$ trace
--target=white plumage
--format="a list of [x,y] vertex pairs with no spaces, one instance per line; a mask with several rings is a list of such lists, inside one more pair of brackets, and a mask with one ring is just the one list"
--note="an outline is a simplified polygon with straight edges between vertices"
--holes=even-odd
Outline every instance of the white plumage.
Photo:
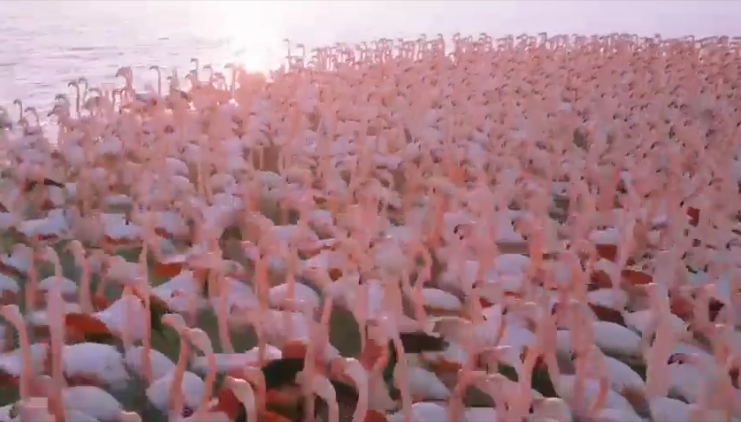
[[119,299],[112,303],[109,307],[92,315],[102,322],[115,334],[121,336],[125,329],[132,340],[142,340],[147,334],[147,326],[145,316],[146,310],[140,299],[133,295],[124,295]]
[[599,411],[595,417],[595,419],[606,422],[644,422],[643,419],[632,410],[620,409],[608,408],[604,408]]
[[[521,364],[521,354],[524,347],[534,347],[536,339],[535,334],[524,328],[509,325],[505,327],[503,336],[499,344],[501,346],[509,346],[500,359],[508,365],[518,369]],[[485,347],[491,347],[495,345],[497,329],[488,324],[478,324],[474,329],[474,332],[477,340]]]
[[[166,356],[162,353],[154,349],[150,349],[149,353],[151,365],[152,375],[154,380],[158,379],[164,376],[175,368],[175,364]],[[135,373],[140,377],[144,376],[143,366],[144,348],[143,346],[136,346],[126,350],[124,357],[124,363],[127,368]]]
[[690,405],[679,400],[661,396],[649,400],[649,405],[651,416],[651,420],[654,422],[689,422],[690,418],[690,413],[692,409]]
[[[221,373],[227,372],[233,369],[241,368],[259,362],[259,348],[257,346],[242,353],[219,353],[215,354],[216,364],[217,370]],[[200,374],[206,374],[209,370],[206,356],[200,356],[195,358],[191,362],[191,366],[194,371]],[[267,343],[265,352],[265,356],[267,361],[279,359],[283,356],[281,350]]]
[[306,342],[310,341],[309,334],[309,322],[306,315],[298,312],[288,311],[269,310],[265,317],[264,332],[266,336],[277,344],[281,344],[286,341],[295,340]]
[[117,420],[122,409],[121,403],[106,391],[94,386],[77,386],[75,387],[68,387],[63,390],[62,395],[65,408],[78,411],[102,421],[113,421]]
[[320,305],[321,301],[319,296],[313,289],[306,285],[295,281],[294,286],[293,298],[289,298],[289,284],[285,283],[272,287],[269,291],[268,296],[269,302],[271,307],[279,308],[287,298],[296,301],[303,302],[302,306],[308,306],[313,309],[318,309]]
[[496,272],[500,275],[506,275],[517,276],[525,273],[530,265],[530,258],[524,255],[518,254],[504,254],[497,256],[494,260],[494,267]]
[[23,244],[15,244],[10,254],[0,256],[0,260],[5,265],[21,273],[27,273],[32,261],[32,252],[29,247]]
[[123,207],[130,206],[134,202],[130,196],[123,194],[116,194],[110,196],[106,198],[105,203],[108,207]]
[[489,407],[473,407],[469,408],[465,408],[464,415],[465,422],[498,422],[499,420],[498,413],[495,408]]
[[690,402],[696,402],[700,397],[706,385],[706,373],[695,365],[684,363],[673,363],[668,365],[671,387],[670,391],[681,396],[686,400]]
[[609,356],[605,356],[606,371],[612,388],[618,392],[621,392],[626,389],[630,389],[639,392],[643,392],[645,389],[645,383],[641,377],[631,367],[619,360]]
[[423,352],[422,355],[423,359],[432,362],[438,362],[442,361],[457,364],[462,366],[468,362],[469,358],[468,353],[464,350],[461,347],[456,341],[449,341],[449,343],[445,350],[441,352]]
[[[628,313],[624,313],[624,319],[627,326],[636,330],[641,334],[649,328],[653,319],[654,311],[647,309]],[[675,334],[682,335],[687,332],[687,324],[679,317],[671,313],[668,313],[663,316],[669,318],[669,322]]]
[[131,222],[127,222],[123,214],[103,214],[110,218],[104,218],[104,231],[105,235],[112,239],[119,241],[132,241],[140,238],[140,230],[138,226]]
[[[27,315],[26,319],[31,326],[41,327],[48,326],[48,314],[46,310],[36,311],[28,315]],[[62,311],[66,314],[69,313],[81,313],[82,311],[78,303],[74,303],[64,302]]]
[[130,378],[123,363],[123,356],[118,352],[114,346],[104,344],[92,343],[79,343],[64,346],[62,359],[65,375],[72,377],[78,376],[87,377],[93,377],[110,387],[117,388],[124,387]]
[[183,218],[177,213],[173,211],[166,210],[159,212],[157,222],[157,227],[169,234],[176,236],[183,236],[189,234],[189,229]]
[[140,264],[126,261],[123,257],[117,255],[110,257],[109,266],[107,273],[108,278],[112,281],[126,285],[132,284],[138,277],[142,270],[141,265]]
[[636,333],[625,327],[611,322],[603,321],[596,321],[592,324],[595,344],[606,353],[625,356],[640,356],[640,338]]
[[[437,403],[427,402],[421,402],[412,404],[413,422],[448,422],[447,408],[448,407]],[[404,413],[401,410],[388,416],[387,418],[389,422],[401,422],[405,421]]]
[[460,311],[462,307],[461,301],[454,295],[443,290],[435,288],[422,288],[421,294],[424,301],[424,305],[429,308],[436,310],[454,312]]
[[587,297],[590,303],[607,308],[622,311],[627,305],[629,298],[627,292],[610,288],[604,288],[588,292]]
[[[407,368],[409,383],[408,387],[412,395],[420,399],[429,400],[446,400],[450,395],[450,391],[434,373],[421,367],[412,366]],[[395,373],[395,382],[399,382],[396,374]]]
[[0,422],[16,422],[18,419],[18,417],[11,417],[11,413],[14,413],[16,403],[13,403],[0,407]]
[[[20,376],[23,363],[23,355],[20,348],[13,351],[1,354],[0,357],[0,370],[12,376],[16,377]],[[48,345],[41,343],[30,344],[30,349],[32,374],[37,374],[42,372],[44,368],[44,364],[48,354]]]
[[29,238],[35,235],[37,235],[42,238],[52,236],[60,236],[69,231],[69,224],[62,210],[58,209],[55,209],[50,211],[47,218],[27,220],[21,222],[17,225],[17,229],[20,233]]
[[4,296],[6,293],[10,293],[13,295],[17,295],[20,289],[18,282],[13,278],[7,275],[0,273],[0,296]]
[[[554,385],[555,388],[560,397],[564,398],[566,401],[573,400],[574,391],[576,383],[576,376],[562,374]],[[610,408],[633,412],[635,412],[629,402],[621,395],[613,391],[608,389],[605,404],[605,408]],[[593,379],[585,379],[584,396],[583,400],[588,403],[592,403],[599,393],[599,383]]]
[[196,310],[204,308],[207,303],[205,299],[200,296],[201,284],[196,281],[193,275],[192,271],[183,271],[168,281],[159,285],[151,290],[152,294],[166,303],[169,309],[173,311],[182,313],[188,311],[191,299],[195,300],[195,304]]
[[[146,395],[149,401],[158,409],[164,413],[167,412],[169,404],[169,397],[173,382],[174,374],[174,370],[153,382],[146,390]],[[196,409],[204,390],[204,385],[202,379],[192,372],[185,371],[181,385],[183,397],[183,405],[190,407],[192,409]]]
[[71,295],[75,294],[78,290],[78,285],[73,281],[65,277],[50,276],[40,281],[38,287],[39,291],[44,292],[48,291],[52,289],[58,289],[62,295]]
[[[226,306],[228,312],[232,312],[242,310],[258,308],[259,304],[257,297],[254,293],[252,287],[234,278],[228,277],[223,280],[226,288],[227,300]],[[220,295],[215,295],[210,298],[210,303],[213,309],[218,310],[220,303]]]

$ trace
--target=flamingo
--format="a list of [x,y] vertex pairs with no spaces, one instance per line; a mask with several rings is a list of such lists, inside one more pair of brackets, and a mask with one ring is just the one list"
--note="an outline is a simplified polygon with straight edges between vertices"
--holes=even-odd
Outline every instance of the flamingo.
[[157,409],[166,414],[170,411],[179,417],[192,415],[197,408],[205,389],[202,381],[195,373],[185,371],[190,351],[184,319],[175,314],[169,314],[162,317],[162,323],[171,327],[180,335],[180,355],[176,367],[170,372],[158,378],[151,383],[146,391],[147,398]]
[[[285,39],[285,62],[274,72],[250,72],[233,62],[223,70],[194,58],[183,88],[175,69],[168,78],[169,91],[162,93],[162,68],[153,64],[158,89],[137,93],[132,67],[118,68],[123,86],[90,86],[84,77],[75,79],[51,103],[57,139],[48,139],[30,100],[18,99],[18,125],[0,109],[4,164],[0,176],[0,305],[10,306],[0,333],[0,382],[21,389],[21,401],[2,411],[25,420],[135,420],[139,415],[125,412],[105,392],[140,378],[149,403],[173,420],[286,420],[299,413],[306,419],[363,421],[528,420],[730,420],[741,417],[737,385],[741,339],[734,327],[739,324],[741,151],[734,143],[739,134],[739,40],[727,37],[681,38],[540,33],[493,37],[486,34],[386,39],[314,48],[307,59],[305,44]],[[464,407],[463,394],[471,384],[492,398],[493,407]],[[177,364],[164,354],[165,324],[176,330],[181,348]],[[244,330],[255,330],[257,346],[240,350]],[[67,398],[88,390],[100,407]],[[227,380],[213,389],[215,373]]]

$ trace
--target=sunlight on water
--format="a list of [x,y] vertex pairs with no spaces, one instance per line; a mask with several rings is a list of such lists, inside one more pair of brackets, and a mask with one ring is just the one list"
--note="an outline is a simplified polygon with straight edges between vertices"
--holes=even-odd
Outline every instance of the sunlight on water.
[[117,82],[113,76],[119,66],[131,65],[134,69],[137,86],[154,82],[155,73],[147,69],[152,64],[179,68],[181,77],[189,69],[191,56],[219,66],[229,62],[243,63],[250,70],[267,70],[279,66],[285,54],[284,38],[306,44],[308,55],[312,47],[340,42],[356,42],[378,38],[418,37],[420,33],[452,35],[457,32],[476,35],[482,31],[494,35],[546,32],[553,33],[595,33],[626,32],[675,36],[691,33],[701,36],[716,34],[738,35],[741,31],[741,3],[728,1],[643,1],[373,1],[88,1],[52,0],[28,2],[0,0],[0,42],[0,104],[8,104],[15,98],[23,98],[26,104],[48,109],[56,93],[69,91],[66,83],[84,74],[94,84]]

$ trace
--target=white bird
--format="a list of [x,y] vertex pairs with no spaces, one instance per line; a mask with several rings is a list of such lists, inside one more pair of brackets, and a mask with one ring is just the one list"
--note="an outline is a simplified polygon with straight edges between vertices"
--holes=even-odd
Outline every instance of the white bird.
[[0,274],[0,304],[14,304],[18,295],[20,288],[17,280],[11,276],[1,273]]
[[642,418],[632,410],[608,408],[604,408],[599,410],[595,416],[595,420],[607,422],[645,422]]
[[606,353],[612,355],[637,357],[641,356],[641,351],[640,347],[641,339],[636,333],[625,327],[615,323],[604,321],[594,321],[592,324],[595,344]]
[[[227,277],[221,282],[226,290],[226,308],[229,313],[252,309],[257,309],[259,306],[259,301],[251,286],[231,277]],[[213,295],[209,300],[212,308],[218,311],[221,299],[220,295]]]
[[11,403],[4,406],[0,407],[0,422],[14,422],[18,421],[17,411],[16,407],[16,403]]
[[62,360],[64,373],[67,378],[78,378],[86,380],[88,384],[103,385],[114,389],[125,387],[131,377],[123,364],[123,357],[114,346],[95,343],[78,343],[63,346]]
[[54,276],[47,277],[39,282],[38,286],[39,292],[46,292],[53,288],[59,290],[63,297],[74,297],[78,291],[78,287],[77,283],[65,277],[59,277],[52,275]]
[[18,243],[13,246],[10,254],[0,255],[0,260],[7,271],[14,273],[11,275],[25,276],[30,268],[33,257],[33,253],[31,248],[22,243]]
[[499,420],[498,413],[495,408],[489,407],[472,407],[464,409],[464,418],[465,422],[498,422]]
[[[645,331],[651,326],[655,311],[650,309],[640,310],[641,311],[627,312],[623,313],[624,320],[628,327],[632,328],[642,334]],[[682,336],[686,335],[688,330],[688,325],[680,318],[672,313],[666,313],[665,316],[669,318],[669,322],[675,334]]]
[[[65,409],[80,412],[101,421],[117,421],[123,409],[121,403],[108,392],[98,387],[85,385],[87,386],[75,386],[62,388],[62,401]],[[51,377],[45,375],[39,378],[39,381],[48,394],[52,394],[53,382]]]
[[[26,319],[32,327],[48,327],[48,315],[46,310],[40,310],[31,313],[26,316]],[[66,314],[77,313],[81,313],[82,311],[78,303],[64,302],[62,311]]]
[[446,313],[457,313],[461,311],[463,306],[460,300],[453,294],[437,288],[423,288],[421,291],[421,295],[424,302],[424,306],[431,312],[434,314]]
[[108,267],[106,275],[112,281],[125,285],[129,285],[139,279],[142,268],[139,263],[129,262],[119,255],[115,255],[108,258]]
[[551,398],[533,398],[532,405],[533,409],[531,418],[527,418],[534,422],[557,421],[568,422],[572,422],[573,418],[571,409],[567,403],[561,398],[549,397]]
[[[20,377],[23,364],[23,355],[20,348],[19,348],[9,352],[0,354],[0,371],[12,377],[16,378]],[[40,374],[44,369],[44,364],[47,358],[49,349],[47,343],[35,343],[30,345],[31,369],[32,374]]]
[[318,309],[321,302],[319,295],[310,287],[302,283],[295,282],[294,285],[293,299],[289,297],[289,293],[290,287],[289,283],[284,283],[270,288],[268,295],[269,305],[274,308],[282,308],[285,300],[288,299],[294,302],[298,301],[302,303],[302,306],[307,306],[312,309]]
[[[217,370],[221,373],[225,373],[231,370],[248,366],[259,362],[259,347],[257,346],[242,353],[215,353],[216,364]],[[199,356],[191,359],[191,368],[197,373],[204,375],[209,371],[206,356]],[[265,359],[268,361],[279,359],[283,356],[280,349],[267,343],[265,353]]]
[[692,410],[691,405],[679,400],[667,397],[660,396],[654,398],[649,401],[649,406],[652,422],[690,422],[690,418]]
[[618,290],[610,288],[603,288],[587,292],[587,298],[592,304],[619,311],[622,311],[627,305],[629,300],[628,293],[623,290]]
[[31,219],[20,222],[17,226],[17,231],[27,238],[31,238],[35,235],[42,239],[52,239],[61,237],[67,233],[70,229],[69,223],[62,209],[52,209],[45,218],[37,219]]
[[[631,367],[619,360],[612,357],[603,355],[602,357],[594,356],[586,357],[588,360],[587,367],[596,372],[599,364],[595,359],[602,359],[605,365],[604,367],[610,384],[610,388],[624,396],[631,403],[642,401],[645,394],[645,383],[641,377]],[[575,361],[586,358],[581,356],[577,356]]]
[[[424,368],[417,366],[408,366],[407,373],[409,382],[408,387],[414,401],[435,400],[447,400],[450,396],[450,391],[445,385],[437,376],[436,374]],[[394,377],[395,383],[399,383],[395,372]]]
[[[576,376],[569,374],[561,374],[554,386],[558,395],[568,401],[573,401],[576,382]],[[607,408],[617,409],[635,413],[630,403],[621,395],[609,389],[608,388],[604,407]],[[583,400],[587,403],[591,403],[596,399],[599,394],[600,389],[599,382],[593,379],[584,379],[584,393]]]
[[[412,405],[413,422],[453,422],[448,420],[448,413],[447,406],[438,403],[428,402],[419,402]],[[404,422],[405,420],[404,412],[401,411],[391,414],[387,417],[388,422]]]
[[189,310],[191,305],[190,301],[194,300],[194,305],[196,310],[204,309],[208,303],[206,299],[200,294],[203,285],[196,279],[192,271],[186,270],[176,276],[150,290],[152,294],[166,303],[168,308],[176,312],[183,313]]
[[[152,382],[145,392],[146,396],[153,406],[162,412],[167,413],[169,406],[169,399],[175,373],[175,369],[164,376]],[[194,373],[187,371],[184,374],[181,384],[183,399],[183,405],[193,409],[197,408],[204,390],[203,380]]]
[[138,297],[132,294],[124,294],[107,308],[91,315],[93,317],[104,323],[107,328],[114,334],[122,339],[125,330],[132,340],[142,340],[147,334],[147,328],[145,316],[146,311],[144,305]]
[[[149,350],[153,381],[164,376],[175,368],[175,364],[165,355],[161,352],[154,349]],[[144,378],[144,363],[143,365],[144,350],[144,346],[134,346],[125,351],[124,356],[124,363],[127,368],[141,378]]]

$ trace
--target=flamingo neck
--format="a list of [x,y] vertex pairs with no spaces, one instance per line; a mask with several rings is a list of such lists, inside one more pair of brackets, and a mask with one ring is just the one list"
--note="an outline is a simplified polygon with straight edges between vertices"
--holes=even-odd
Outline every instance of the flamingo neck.
[[31,393],[30,388],[32,373],[32,356],[28,336],[25,325],[19,324],[17,327],[22,357],[22,367],[19,380],[20,395],[21,399],[29,397],[30,393]]
[[82,269],[82,273],[80,285],[79,301],[83,312],[87,314],[92,313],[93,309],[90,288],[90,271],[87,265],[84,261],[84,258],[81,259],[80,264]]
[[207,408],[207,404],[210,399],[212,395],[213,385],[216,379],[216,375],[218,372],[216,358],[214,353],[207,353],[207,361],[209,369],[209,372],[206,376],[204,382],[204,391],[199,404],[199,409],[203,409]]
[[169,400],[171,411],[175,410],[175,414],[180,415],[182,412],[182,382],[184,378],[185,371],[190,350],[187,341],[181,337],[180,344],[180,354],[172,381]]

